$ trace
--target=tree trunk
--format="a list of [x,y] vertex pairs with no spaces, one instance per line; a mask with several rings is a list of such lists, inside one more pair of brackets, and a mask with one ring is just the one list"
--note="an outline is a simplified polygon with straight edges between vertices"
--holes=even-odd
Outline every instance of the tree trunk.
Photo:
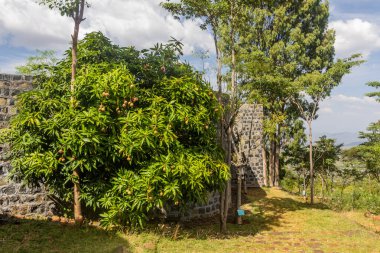
[[[216,55],[217,71],[217,81],[218,91],[217,96],[219,104],[223,107],[222,94],[222,65],[221,56],[217,35],[217,29],[215,23],[212,27],[215,50]],[[224,143],[224,121],[222,116],[219,123],[220,133],[220,141],[221,145],[225,150]]]
[[306,170],[307,169],[303,168],[303,195],[305,202],[307,198],[307,192],[305,191],[307,191],[306,187],[307,189],[306,184]]
[[274,186],[275,174],[275,150],[276,150],[275,146],[275,142],[276,141],[272,140],[270,142],[270,152],[269,157],[270,155],[269,164],[269,186],[272,187]]
[[231,48],[231,86],[232,102],[235,103],[236,101],[237,96],[236,77],[236,60],[235,41],[235,36],[234,21],[236,13],[235,12],[235,1],[233,0],[231,1],[230,12],[230,22],[231,28],[230,32]]
[[76,169],[75,171],[74,169],[73,175],[75,178],[73,191],[74,195],[74,218],[76,223],[80,224],[83,222],[83,218],[81,206],[80,195],[80,178],[78,169]]
[[[71,95],[70,102],[71,100],[71,107],[74,108],[75,106],[75,99],[74,95],[75,89],[75,81],[77,69],[77,51],[79,32],[80,25],[83,20],[83,17],[85,5],[85,0],[81,0],[78,4],[76,10],[73,15],[73,18],[75,23],[74,28],[74,32],[72,36],[72,58],[71,79],[71,83],[70,87]],[[73,191],[74,203],[74,218],[76,223],[80,224],[83,222],[83,218],[81,206],[80,195],[80,174],[78,169],[73,170],[74,183]]]
[[275,183],[274,183],[276,187],[279,187],[280,185],[280,133],[281,129],[280,126],[278,126],[276,140],[277,140],[275,150]]
[[323,202],[324,199],[324,181],[322,176],[320,176],[321,180],[321,198]]
[[268,176],[267,159],[266,150],[265,146],[265,142],[263,141],[262,153],[263,165],[263,175],[264,181],[263,183],[266,188],[268,185]]
[[[241,206],[241,197],[242,179],[242,173],[243,169],[239,167],[238,169],[237,186],[237,200],[236,202],[237,210],[239,210]],[[239,215],[237,211],[236,212],[236,223],[240,225],[242,224],[242,217],[240,216]]]
[[[216,56],[217,70],[217,81],[218,91],[217,96],[219,104],[224,107],[222,99],[222,63],[217,34],[217,24],[212,23],[212,27],[214,43]],[[228,181],[224,190],[220,192],[220,232],[225,233],[227,232],[228,204],[228,191],[230,191],[230,181]],[[226,162],[228,162],[228,149],[224,140],[224,121],[225,115],[223,115],[220,120],[219,124],[220,132],[219,140],[222,148],[225,152]]]
[[[231,180],[228,180],[226,187],[224,191],[223,197],[221,197],[221,200],[223,200],[223,203],[221,203],[221,208],[223,205],[223,209],[221,213],[221,222],[220,226],[222,234],[227,232],[227,224],[228,212],[230,204],[231,194]],[[227,130],[227,137],[226,162],[230,169],[231,168],[232,162],[232,129],[230,125],[230,123]]]
[[312,128],[312,124],[309,120],[308,124],[309,128],[309,153],[310,171],[310,203],[313,204],[314,204],[314,176],[313,157],[313,141]]

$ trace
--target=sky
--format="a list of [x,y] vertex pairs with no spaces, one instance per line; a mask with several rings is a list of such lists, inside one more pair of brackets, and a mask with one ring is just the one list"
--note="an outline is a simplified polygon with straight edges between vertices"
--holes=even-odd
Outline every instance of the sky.
[[[380,14],[380,0],[330,0],[330,16],[329,27],[336,30],[336,41],[335,45],[337,58],[347,57],[355,53],[362,53],[366,63],[354,69],[351,74],[346,76],[339,87],[334,90],[331,97],[322,103],[319,113],[319,118],[315,121],[314,128],[317,133],[338,133],[345,132],[354,133],[365,130],[369,123],[380,120],[380,103],[364,95],[373,89],[365,85],[369,81],[380,80]],[[93,31],[101,31],[115,43],[123,46],[133,45],[139,48],[148,48],[159,42],[166,42],[173,37],[183,42],[185,56],[189,59],[194,59],[194,51],[214,51],[213,43],[211,35],[199,29],[197,20],[180,23],[159,6],[160,0],[91,0],[92,7],[85,11],[86,18],[81,27],[81,38],[86,33]],[[15,66],[22,65],[27,57],[36,54],[36,50],[56,50],[59,54],[70,46],[70,36],[73,24],[69,18],[60,16],[58,12],[36,4],[34,0],[0,0],[0,73],[15,73]],[[204,61],[205,67],[214,65],[212,57]],[[194,63],[199,65],[199,60]]]

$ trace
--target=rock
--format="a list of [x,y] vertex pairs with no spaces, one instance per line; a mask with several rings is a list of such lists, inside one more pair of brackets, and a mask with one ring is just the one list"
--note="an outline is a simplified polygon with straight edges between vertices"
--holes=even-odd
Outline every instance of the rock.
[[51,221],[56,222],[60,222],[60,217],[58,216],[52,216]]
[[65,217],[61,217],[60,220],[60,222],[64,224],[69,222],[69,219]]

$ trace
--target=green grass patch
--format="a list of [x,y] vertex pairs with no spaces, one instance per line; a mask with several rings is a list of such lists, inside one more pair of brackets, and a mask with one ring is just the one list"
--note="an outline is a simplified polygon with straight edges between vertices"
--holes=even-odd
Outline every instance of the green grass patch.
[[149,231],[139,233],[117,234],[90,227],[79,227],[36,221],[21,221],[20,225],[0,225],[0,252],[120,252],[120,246],[124,247],[124,252],[160,252],[164,253],[179,252],[193,253],[206,252],[290,252],[321,253],[326,252],[375,253],[380,252],[380,236],[375,228],[380,225],[380,221],[374,221],[357,212],[343,213],[332,211],[322,204],[310,205],[299,198],[277,189],[256,189],[250,191],[243,206],[247,214],[244,218],[245,225],[228,224],[229,233],[225,235],[219,234],[217,220],[208,220],[184,224],[176,241],[171,238],[175,227],[169,225],[159,228],[153,224]]

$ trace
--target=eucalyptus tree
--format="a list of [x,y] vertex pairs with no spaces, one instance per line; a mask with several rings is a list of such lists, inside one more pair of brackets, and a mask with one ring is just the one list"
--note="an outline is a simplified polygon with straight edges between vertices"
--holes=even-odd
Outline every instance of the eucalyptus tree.
[[[261,103],[264,107],[264,113],[265,117],[264,122],[266,135],[269,140],[269,182],[270,186],[279,186],[280,165],[279,160],[281,148],[281,138],[286,119],[292,106],[291,98],[294,94],[292,90],[293,83],[298,77],[304,73],[305,67],[303,63],[307,51],[312,49],[316,45],[306,45],[301,37],[302,33],[310,33],[310,31],[301,31],[303,22],[305,22],[303,17],[308,15],[311,10],[310,1],[249,1],[250,6],[247,12],[247,18],[242,27],[242,34],[241,50],[238,68],[243,80],[243,89],[248,101]],[[318,25],[316,20],[313,21],[315,26]]]
[[[84,0],[38,0],[40,4],[48,6],[51,9],[57,9],[62,16],[66,16],[72,18],[74,22],[74,30],[71,36],[72,40],[71,59],[72,63],[71,66],[71,84],[70,88],[71,92],[71,107],[73,107],[75,103],[75,99],[74,95],[75,89],[75,81],[77,69],[77,53],[78,41],[80,25],[84,20],[84,11],[86,7],[89,7],[89,4]],[[83,218],[80,197],[80,171],[76,169],[73,172],[73,179],[74,185],[73,189],[74,197],[74,211],[75,221],[78,223],[83,223]]]
[[[350,68],[358,64],[355,55],[351,58],[334,62],[334,48],[335,36],[334,31],[328,29],[329,5],[327,1],[319,0],[310,0],[302,1],[293,0],[289,1],[252,1],[252,7],[248,14],[250,17],[246,26],[245,44],[240,67],[245,79],[245,88],[248,99],[261,98],[266,109],[268,120],[272,122],[272,136],[276,136],[272,141],[272,168],[276,167],[275,163],[277,154],[280,149],[276,146],[280,144],[281,128],[287,115],[287,110],[292,104],[298,108],[298,114],[310,124],[315,119],[318,106],[321,100],[329,96],[332,88],[338,85],[343,75],[349,73]],[[313,178],[312,162],[310,168]],[[312,149],[312,142],[309,148]]]

